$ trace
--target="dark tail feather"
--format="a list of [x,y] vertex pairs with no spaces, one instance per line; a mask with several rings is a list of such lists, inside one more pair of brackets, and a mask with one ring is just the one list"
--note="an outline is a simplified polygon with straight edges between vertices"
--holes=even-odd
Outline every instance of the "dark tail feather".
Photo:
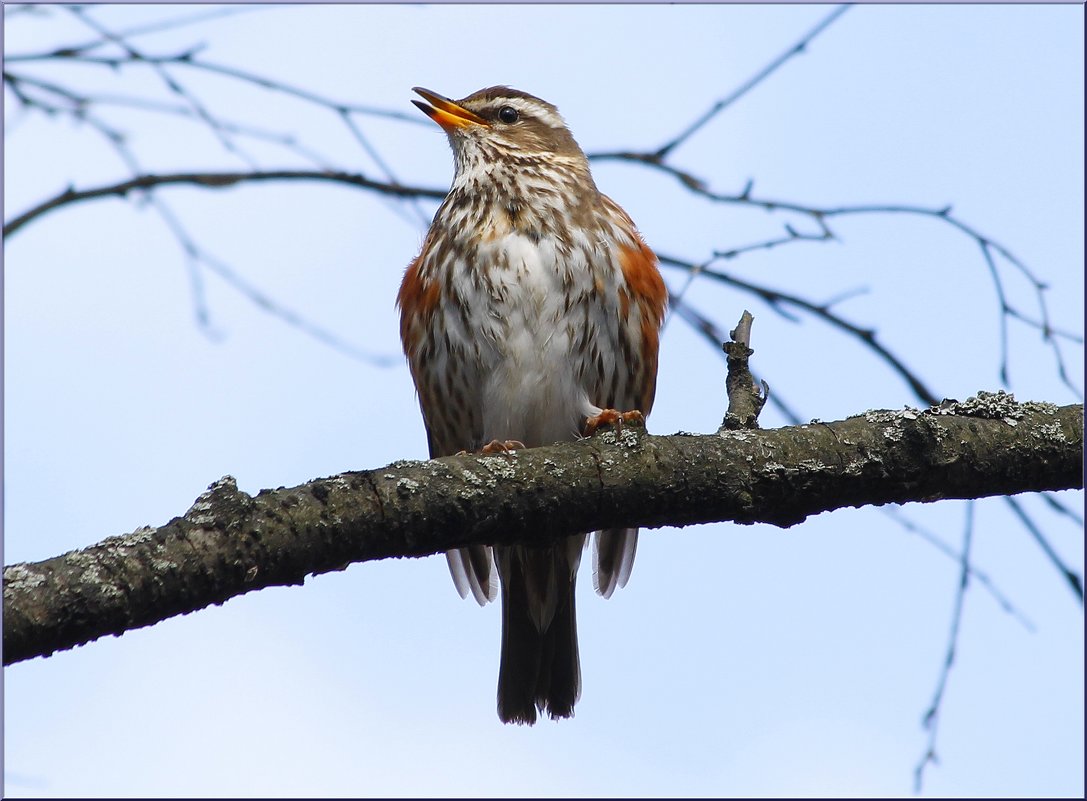
[[537,706],[554,719],[573,717],[574,706],[580,695],[580,671],[576,622],[575,595],[575,580],[570,580],[568,598],[560,599],[551,625],[541,636],[542,649],[540,675],[538,682]]
[[[541,549],[521,548],[500,549],[498,565],[501,580],[503,616],[501,661],[498,688],[498,715],[503,722],[532,725],[536,720],[538,710],[556,718],[570,717],[580,693],[580,676],[575,613],[575,581],[565,547]],[[535,600],[530,599],[529,583],[538,588],[552,582],[556,593],[554,612],[541,631],[530,614],[531,603],[540,604],[538,593]]]
[[521,561],[516,558],[508,559],[509,570],[500,568],[502,612],[502,632],[501,655],[498,689],[498,714],[503,723],[534,724],[536,720],[535,690],[538,676],[541,650],[541,637],[528,613],[527,587],[522,571]]
[[631,529],[613,529],[598,531],[595,536],[596,540],[594,549],[593,570],[594,587],[599,594],[605,598],[610,598],[616,588],[621,588],[625,586],[630,576],[636,552],[638,533],[638,528]]

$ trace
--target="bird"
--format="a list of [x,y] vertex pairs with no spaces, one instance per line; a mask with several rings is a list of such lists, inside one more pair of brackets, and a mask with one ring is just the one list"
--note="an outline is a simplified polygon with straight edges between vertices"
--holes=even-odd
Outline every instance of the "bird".
[[[645,420],[654,402],[660,332],[669,296],[656,258],[624,209],[596,188],[588,161],[554,104],[508,86],[492,86],[455,101],[419,86],[412,90],[424,99],[411,101],[445,132],[454,154],[454,176],[448,193],[436,212],[417,257],[408,265],[397,296],[402,344],[417,393],[432,458],[467,452],[500,452],[580,439],[603,425]],[[574,531],[547,547],[470,545],[445,554],[456,589],[464,599],[470,592],[481,606],[494,599],[501,584],[502,628],[497,707],[501,722],[533,725],[539,712],[555,719],[570,718],[582,690],[575,610],[575,580],[588,534]],[[593,552],[593,586],[605,599],[628,582],[635,555],[638,529],[596,531]]]

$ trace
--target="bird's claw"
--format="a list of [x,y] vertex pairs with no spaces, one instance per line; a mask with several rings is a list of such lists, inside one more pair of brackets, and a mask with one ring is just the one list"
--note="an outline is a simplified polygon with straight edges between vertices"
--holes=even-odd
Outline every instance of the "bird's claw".
[[617,432],[621,432],[623,423],[637,423],[644,426],[644,414],[638,410],[632,410],[623,412],[613,409],[602,409],[598,414],[587,417],[584,428],[584,436],[590,437],[603,425],[614,425]]
[[508,440],[502,441],[496,440],[492,440],[483,446],[480,452],[484,454],[502,453],[504,454],[519,449],[526,449],[525,443],[515,440]]

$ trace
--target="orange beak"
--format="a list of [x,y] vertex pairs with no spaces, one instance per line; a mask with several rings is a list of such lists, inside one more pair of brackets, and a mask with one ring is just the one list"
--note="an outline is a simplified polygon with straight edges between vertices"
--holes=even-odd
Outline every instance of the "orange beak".
[[451,100],[421,87],[414,87],[412,90],[428,101],[430,105],[415,100],[411,101],[448,133],[478,125],[489,124],[482,118]]

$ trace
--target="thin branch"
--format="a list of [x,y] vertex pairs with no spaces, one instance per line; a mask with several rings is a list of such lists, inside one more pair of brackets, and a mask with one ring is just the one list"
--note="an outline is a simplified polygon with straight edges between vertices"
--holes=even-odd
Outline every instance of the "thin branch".
[[1037,525],[1024,510],[1018,500],[1012,497],[1005,497],[1004,501],[1013,511],[1049,560],[1057,569],[1082,605],[1084,601],[1083,578],[1067,565],[1063,561],[1050,544]]
[[149,190],[159,186],[188,185],[212,189],[220,189],[241,184],[286,180],[323,181],[349,185],[396,197],[444,199],[446,190],[392,184],[370,179],[360,174],[321,170],[269,170],[265,171],[231,172],[180,173],[158,175],[142,174],[121,182],[80,190],[69,188],[21,214],[4,226],[3,232],[5,237],[15,233],[24,226],[49,212],[77,202],[109,197],[123,197],[136,190]]
[[[820,225],[828,240],[835,238],[825,222],[832,217],[867,214],[908,214],[935,218],[959,230],[978,244],[1001,302],[1002,325],[1002,341],[1006,317],[1016,311],[1007,301],[993,254],[998,254],[1018,271],[1032,284],[1039,307],[1040,321],[1027,314],[1014,315],[1026,324],[1038,329],[1055,353],[1062,382],[1078,398],[1082,398],[1082,390],[1071,380],[1057,342],[1059,337],[1081,342],[1083,338],[1052,327],[1044,295],[1048,287],[1020,260],[1009,249],[953,216],[949,206],[939,208],[900,204],[868,204],[832,207],[819,207],[757,197],[752,194],[752,182],[748,182],[740,194],[728,194],[711,191],[704,180],[689,172],[664,163],[653,153],[618,151],[595,153],[589,157],[595,160],[618,160],[642,165],[671,175],[693,194],[716,203],[751,206],[771,213],[785,211],[805,216]],[[1008,384],[1007,345],[1002,348],[1000,372],[1002,382]]]
[[181,98],[207,126],[226,151],[237,156],[251,167],[256,168],[257,164],[251,157],[239,148],[230,135],[219,123],[216,117],[211,114],[200,99],[184,87],[167,69],[163,62],[147,62],[143,53],[130,44],[123,36],[113,32],[93,18],[81,5],[62,6],[101,36],[119,46],[132,61],[147,63],[169,91]]
[[[356,140],[384,175],[386,180],[395,186],[400,184],[396,174],[354,121],[349,112],[343,111],[339,115]],[[421,223],[424,229],[429,225],[430,220],[423,210],[418,201],[418,197],[408,198],[417,217],[414,222]],[[396,214],[401,214],[400,206],[391,198],[387,204]],[[406,215],[400,215],[405,219]]]
[[929,733],[928,745],[925,752],[915,770],[915,794],[921,791],[924,770],[929,763],[938,764],[936,749],[936,740],[943,697],[954,661],[958,641],[964,603],[970,575],[969,561],[974,525],[974,502],[968,502],[966,506],[966,518],[960,567],[960,577],[953,609],[949,639],[944,661],[932,703],[923,718],[923,726]]
[[[121,30],[116,35],[128,39],[165,31],[174,31],[187,26],[212,21],[239,14],[257,11],[265,11],[285,7],[277,4],[253,5],[243,5],[239,4],[153,22]],[[109,38],[103,36],[81,44],[73,45],[41,55],[54,58],[68,55],[85,53],[112,42]]]
[[[962,551],[956,551],[943,542],[937,535],[909,519],[899,507],[885,506],[879,510],[910,533],[916,535],[943,555],[961,565],[964,559]],[[1026,630],[1032,633],[1036,632],[1036,627],[997,587],[995,583],[989,576],[967,560],[970,577],[989,593],[1003,611],[1015,618]]]
[[714,252],[715,258],[730,260],[751,252],[763,250],[771,250],[780,246],[800,242],[824,242],[835,237],[828,229],[818,234],[807,234],[798,232],[786,225],[786,236],[765,240],[747,245],[734,247],[727,250]]
[[145,55],[138,60],[121,57],[84,56],[76,54],[29,54],[4,57],[7,63],[23,63],[54,60],[60,58],[67,62],[107,67],[112,70],[135,66],[174,65],[225,77],[269,91],[286,95],[320,106],[338,113],[344,111],[351,113],[377,117],[429,128],[430,123],[418,115],[366,105],[335,100],[309,90],[238,68],[198,58],[190,50],[178,54],[153,56]]
[[[384,354],[376,354],[351,344],[324,328],[306,319],[261,291],[254,285],[241,278],[234,270],[199,247],[166,203],[154,193],[146,190],[162,185],[186,184],[220,188],[245,181],[307,178],[319,180],[335,180],[356,185],[360,182],[375,184],[371,188],[386,187],[394,193],[405,189],[370,181],[360,176],[331,175],[323,172],[303,171],[281,171],[270,173],[234,173],[178,174],[166,176],[138,176],[122,183],[80,192],[70,189],[30,210],[4,227],[5,238],[31,220],[53,209],[78,201],[101,197],[116,196],[123,197],[132,192],[145,191],[144,196],[163,220],[185,254],[197,322],[204,333],[212,333],[200,265],[204,265],[215,272],[259,308],[345,355],[376,366],[388,366],[398,362],[399,358]],[[132,172],[137,173],[140,167],[134,155],[124,143],[124,136],[87,113],[84,118],[103,135]]]
[[[1007,316],[1014,316],[1028,326],[1037,328],[1053,351],[1061,379],[1079,398],[1082,394],[1072,381],[1057,339],[1076,339],[1076,335],[1052,327],[1045,304],[1044,285],[1007,249],[951,216],[949,208],[938,209],[893,205],[820,208],[753,197],[750,181],[740,195],[725,195],[708,190],[702,178],[664,163],[664,157],[691,133],[804,49],[805,45],[849,8],[842,5],[786,52],[735,92],[717,102],[709,113],[670,144],[655,153],[604,153],[593,156],[598,159],[612,158],[639,163],[671,174],[692,192],[714,202],[743,203],[769,212],[780,211],[806,215],[819,226],[819,233],[802,234],[786,224],[786,236],[717,252],[721,258],[734,258],[753,250],[770,249],[799,241],[817,241],[835,238],[826,221],[833,216],[866,213],[909,213],[936,216],[974,238],[982,250],[1002,307],[1000,373],[1006,385],[1008,376]],[[168,55],[148,54],[129,45],[125,37],[131,32],[111,33],[98,24],[102,41],[109,40],[123,48],[124,56],[93,56],[78,47],[57,49],[49,53],[29,54],[8,60],[13,63],[47,58],[117,68],[142,64],[151,66],[166,80],[168,89],[185,97],[185,91],[166,73],[166,68],[200,69],[318,104],[336,114],[388,178],[387,186],[396,186],[395,173],[370,144],[350,115],[376,113],[414,124],[427,124],[418,118],[398,112],[386,114],[372,108],[343,103],[245,71],[199,59],[195,48]],[[1041,318],[1015,310],[1005,297],[994,254],[1006,260],[1033,282]],[[237,128],[214,118],[193,98],[188,98],[191,114],[210,123],[217,136],[228,138],[224,145],[230,147]],[[425,223],[426,216],[416,204],[415,213],[419,223]],[[678,294],[681,299],[695,276],[691,273],[685,286]],[[81,19],[90,20],[87,12],[76,12]],[[417,195],[400,194],[416,203]],[[774,307],[782,314],[781,304]]]
[[1059,514],[1067,517],[1080,527],[1084,527],[1084,518],[1073,509],[1069,507],[1056,498],[1047,493],[1039,495],[1045,503],[1055,512]]
[[[831,310],[828,305],[820,305],[795,295],[755,284],[712,269],[702,269],[700,274],[731,286],[743,289],[761,298],[774,309],[794,320],[783,307],[793,307],[804,310],[864,343],[882,359],[910,386],[917,398],[927,405],[936,405],[941,401],[903,361],[877,340],[875,332],[852,323]],[[661,264],[688,270],[694,269],[695,265],[684,260],[658,253]]]
[[[82,122],[87,109],[93,106],[113,106],[159,114],[179,116],[191,119],[197,119],[194,111],[187,105],[134,96],[110,94],[79,94],[64,86],[35,77],[5,71],[2,78],[24,107],[37,109],[48,115],[65,113]],[[221,128],[229,133],[279,145],[324,169],[331,169],[332,160],[315,152],[302,144],[292,135],[269,130],[219,117],[218,123]],[[43,98],[32,96],[27,87],[55,95],[70,103],[71,107],[64,107],[51,103]]]
[[[692,269],[688,270],[686,278],[682,286],[676,291],[669,291],[669,302],[664,319],[661,326],[660,335],[663,335],[673,317],[684,307],[685,299],[687,293],[703,269],[713,262],[712,258],[706,262],[692,265]],[[717,344],[721,344],[728,340],[720,339]],[[692,320],[681,316],[681,319],[686,319],[690,324]]]
[[791,47],[772,61],[755,75],[727,96],[719,100],[704,114],[672,140],[657,150],[653,155],[660,160],[666,158],[669,153],[685,141],[718,114],[763,81],[790,59],[804,52],[813,39],[833,23],[850,8],[850,3],[839,6]]
[[1047,340],[1056,337],[1081,346],[1084,342],[1083,336],[1067,329],[1056,327],[1048,324],[1043,320],[1029,317],[1016,309],[1009,307],[1004,310],[1007,315],[1025,324],[1029,327],[1043,333],[1043,339]]
[[[133,153],[124,145],[123,135],[92,117],[92,122],[110,141],[134,175],[128,181],[80,192],[71,188],[32,209],[5,226],[5,236],[15,232],[28,222],[56,208],[97,197],[124,196],[137,190],[153,206],[181,247],[190,279],[197,322],[203,331],[211,332],[201,267],[211,269],[258,307],[340,352],[372,364],[387,365],[398,361],[390,356],[373,354],[354,346],[275,301],[224,263],[198,246],[175,214],[152,190],[158,186],[181,183],[217,188],[247,181],[308,178],[322,180],[336,180],[354,185],[373,184],[370,188],[397,197],[418,197],[421,193],[371,181],[360,176],[335,175],[327,171],[253,171],[249,173],[156,176],[142,174]],[[89,57],[72,48],[54,52],[54,57],[87,63],[146,64],[161,78],[166,88],[184,101],[182,108],[171,107],[171,113],[185,113],[206,123],[227,150],[254,164],[236,145],[232,136],[238,126],[224,123],[214,116],[169,73],[167,67],[192,64],[195,48],[169,59],[146,55],[129,43],[124,35],[113,32],[93,18],[81,7],[70,6],[65,9],[101,36],[92,46],[108,42],[120,48],[125,55],[120,59]],[[25,106],[35,105],[48,112],[54,110],[45,100],[28,96],[22,86],[33,86],[62,98],[71,108],[57,109],[87,120],[85,111],[92,99],[45,81],[6,73],[4,78]],[[369,144],[350,116],[352,110],[340,104],[335,111],[379,166],[390,176],[394,174]],[[297,152],[304,152],[295,144],[281,137]],[[136,101],[133,105],[147,107]]]
[[216,258],[199,246],[169,207],[158,198],[152,197],[152,202],[185,254],[197,312],[197,320],[203,330],[211,332],[210,315],[208,314],[200,265],[210,269],[261,310],[338,352],[361,362],[380,367],[388,367],[400,362],[399,355],[379,354],[355,346],[323,327],[312,322],[262,291],[254,284],[244,279],[224,262]]
[[41,6],[33,4],[21,4],[19,5],[5,5],[3,9],[4,19],[10,19],[19,16],[32,16],[45,17],[49,15],[49,10],[47,6]]

